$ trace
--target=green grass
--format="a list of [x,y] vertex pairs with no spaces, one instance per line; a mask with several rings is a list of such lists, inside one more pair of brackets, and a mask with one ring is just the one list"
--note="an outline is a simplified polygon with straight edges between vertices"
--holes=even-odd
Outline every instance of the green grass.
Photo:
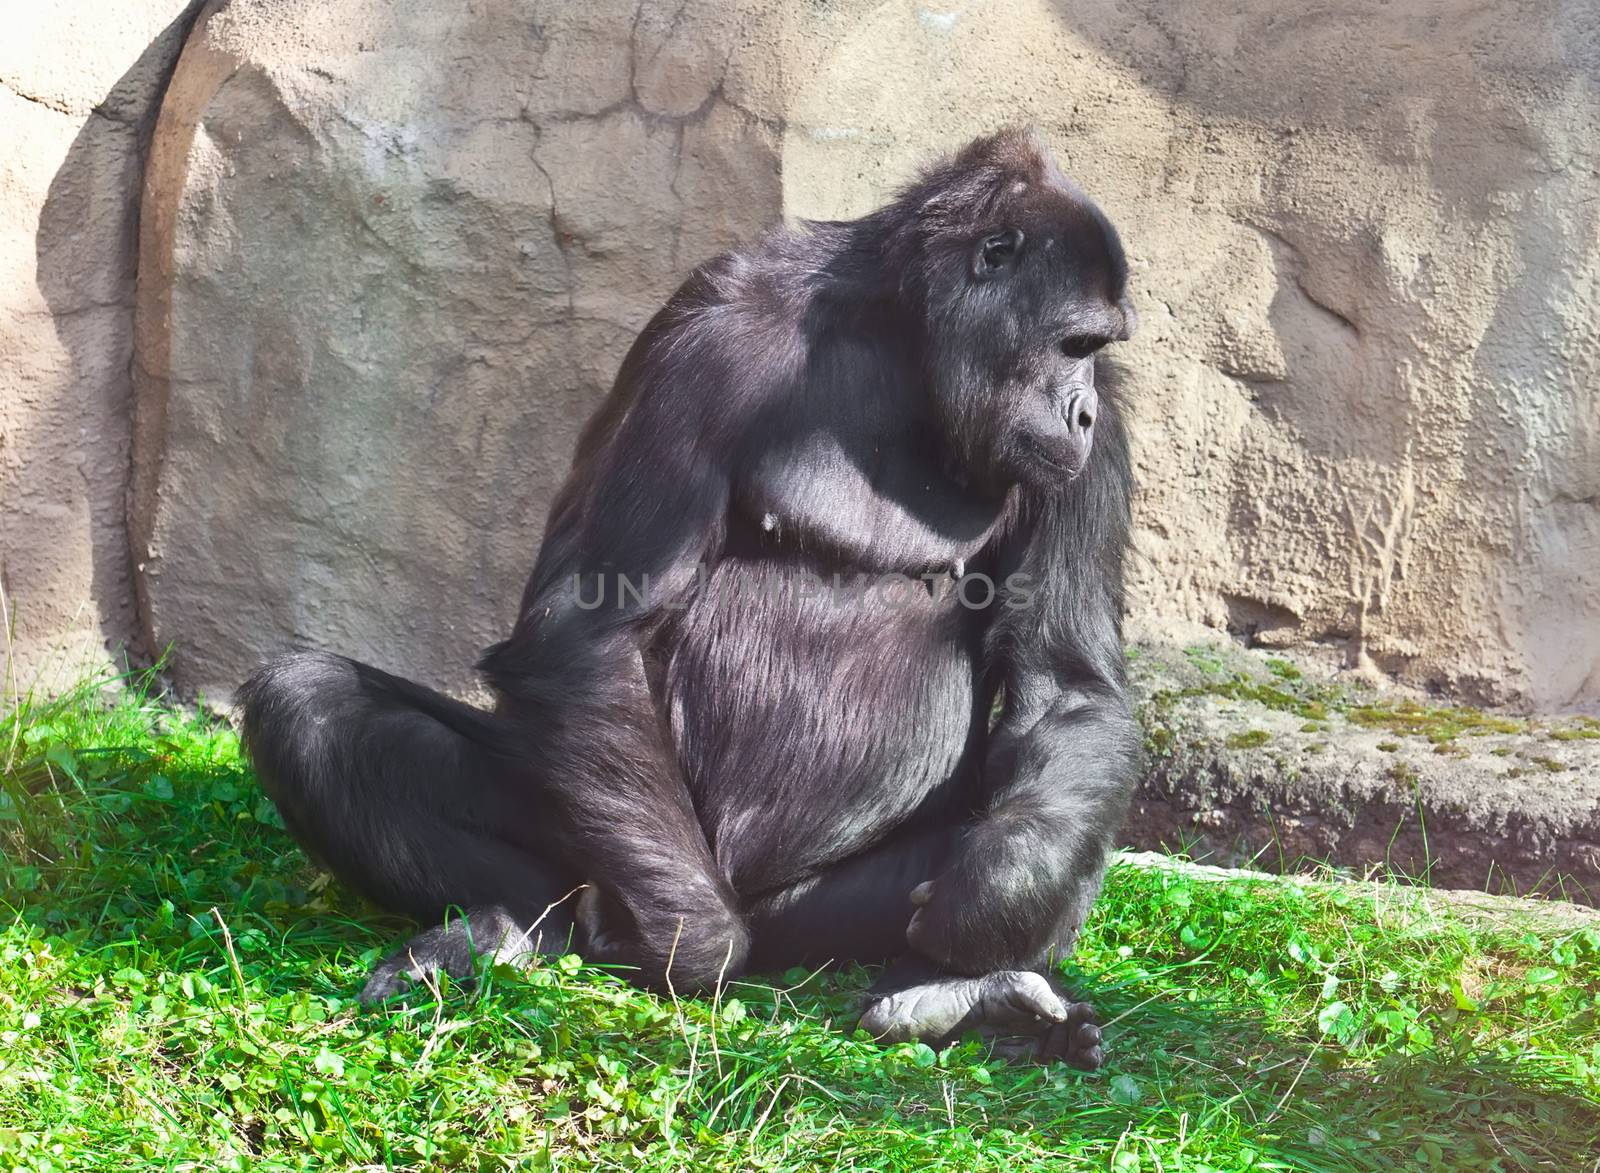
[[0,904],[0,1168],[29,1170],[380,1167],[1127,1170],[1595,1168],[1600,1141],[1600,934],[1442,918],[1401,887],[1227,879],[1124,865],[1115,868],[1069,973],[1109,1022],[1110,1065],[1098,1074],[992,1064],[975,1040],[938,1053],[918,1044],[883,1049],[852,1033],[853,1005],[871,975],[859,970],[731,983],[719,997],[677,1001],[641,994],[571,958],[381,1011],[361,1012],[352,1001],[365,967],[406,932],[403,922],[375,916],[304,861],[255,785],[227,726],[140,698],[87,687],[58,703],[28,703],[0,718]]

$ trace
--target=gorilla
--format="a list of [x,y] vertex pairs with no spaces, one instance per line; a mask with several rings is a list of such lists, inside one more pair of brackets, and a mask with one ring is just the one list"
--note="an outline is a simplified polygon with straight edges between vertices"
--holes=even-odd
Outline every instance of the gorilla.
[[1134,331],[1123,248],[1107,217],[1061,172],[1036,131],[1009,128],[927,169],[884,207],[857,220],[799,223],[700,265],[646,325],[579,441],[510,633],[478,663],[498,697],[491,713],[344,657],[304,650],[268,661],[240,690],[244,744],[292,835],[340,878],[379,905],[433,925],[373,971],[363,997],[380,1000],[435,972],[469,975],[476,959],[571,949],[651,987],[693,991],[753,971],[832,961],[888,962],[860,1022],[880,1039],[941,1041],[976,1028],[1034,1058],[1097,1067],[1104,1056],[1095,1015],[1048,976],[1073,945],[1095,897],[1139,770],[1140,739],[1126,693],[1120,628],[1131,477],[1127,439],[1104,349]]

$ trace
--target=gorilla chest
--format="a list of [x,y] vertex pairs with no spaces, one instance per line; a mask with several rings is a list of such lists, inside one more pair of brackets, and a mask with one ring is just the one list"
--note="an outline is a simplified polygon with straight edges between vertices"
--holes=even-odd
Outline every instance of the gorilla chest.
[[707,574],[670,633],[664,689],[675,742],[713,851],[739,891],[749,894],[784,884],[864,849],[919,812],[960,800],[975,771],[987,725],[982,717],[981,614],[964,606],[951,580],[855,572],[820,575],[805,561],[734,556],[725,558]]
[[867,572],[917,574],[970,562],[1006,523],[1014,506],[1010,498],[988,499],[975,495],[949,476],[934,453],[914,433],[850,441],[832,433],[802,431],[794,440],[768,454],[738,483],[734,495],[735,524],[741,518],[759,526],[776,549],[802,553],[820,565],[831,564]]

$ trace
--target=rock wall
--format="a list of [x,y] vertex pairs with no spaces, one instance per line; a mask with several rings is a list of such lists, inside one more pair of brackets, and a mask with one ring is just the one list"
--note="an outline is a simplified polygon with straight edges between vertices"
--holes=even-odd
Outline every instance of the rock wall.
[[575,7],[488,3],[453,12],[422,2],[366,7],[318,2],[210,6],[184,55],[161,121],[147,179],[140,292],[140,399],[133,521],[147,623],[159,642],[176,641],[175,669],[185,685],[221,693],[262,654],[296,641],[340,649],[462,689],[480,648],[504,634],[532,558],[548,500],[568,465],[576,432],[638,329],[694,262],[749,237],[781,214],[777,135],[770,121],[746,109],[722,47],[745,33],[717,4],[670,21],[606,2]]
[[74,682],[86,666],[138,639],[125,516],[130,461],[131,369],[138,194],[148,140],[162,92],[196,5],[188,0],[122,0],[112,21],[90,0],[51,4],[9,0],[0,6],[0,293],[0,691],[56,688]]
[[1137,371],[1138,552],[1133,578],[1135,624],[1161,633],[1188,621],[1278,646],[1320,644],[1350,664],[1470,697],[1560,708],[1600,702],[1600,23],[1591,0],[1423,0],[1311,6],[1249,1],[1065,0],[1052,3],[829,6],[821,66],[801,79],[787,110],[785,210],[793,215],[855,214],[868,206],[925,151],[1004,118],[1031,117],[1049,130],[1063,162],[1103,203],[1128,242],[1144,331],[1124,352]]
[[293,641],[333,647],[461,689],[477,650],[504,631],[578,424],[607,384],[632,334],[693,263],[782,217],[854,215],[875,204],[921,160],[1006,120],[1033,119],[1124,230],[1144,327],[1123,353],[1131,368],[1141,478],[1132,618],[1144,631],[1228,630],[1270,645],[1323,647],[1352,666],[1469,696],[1559,708],[1600,704],[1600,204],[1600,29],[1589,0],[1354,0],[1333,12],[1255,0],[912,3],[480,3],[461,9],[414,0],[236,0],[204,11],[171,84],[147,170],[140,252],[132,533],[143,628],[157,645],[174,640],[181,684],[222,692],[263,652]]

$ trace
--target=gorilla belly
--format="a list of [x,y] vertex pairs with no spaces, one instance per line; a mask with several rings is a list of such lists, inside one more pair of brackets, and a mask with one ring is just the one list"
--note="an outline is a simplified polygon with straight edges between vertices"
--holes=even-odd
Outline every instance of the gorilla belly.
[[717,862],[741,894],[752,895],[792,882],[869,847],[912,818],[964,800],[980,756],[987,723],[980,717],[979,628],[975,613],[961,606],[952,589],[934,590],[916,580],[846,579],[834,589],[811,590],[798,578],[775,573],[771,561],[731,558],[710,573],[673,628],[666,684],[673,736]]

